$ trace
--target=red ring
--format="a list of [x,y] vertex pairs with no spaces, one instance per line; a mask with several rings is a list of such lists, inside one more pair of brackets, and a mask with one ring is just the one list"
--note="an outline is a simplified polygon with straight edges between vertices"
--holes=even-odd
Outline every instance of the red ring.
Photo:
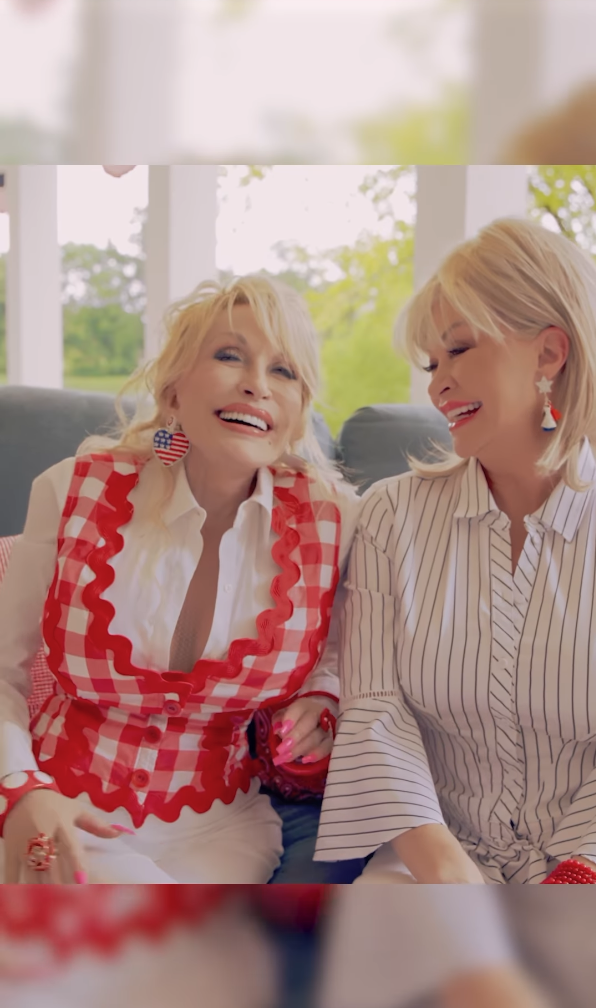
[[54,841],[46,835],[42,833],[30,839],[27,844],[26,859],[27,865],[31,870],[38,871],[47,871],[56,857],[56,849]]

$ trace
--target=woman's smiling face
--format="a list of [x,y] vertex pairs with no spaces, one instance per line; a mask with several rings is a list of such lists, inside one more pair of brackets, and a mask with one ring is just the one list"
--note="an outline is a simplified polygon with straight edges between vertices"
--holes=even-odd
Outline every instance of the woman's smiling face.
[[276,463],[299,434],[303,415],[303,386],[293,367],[260,329],[249,306],[242,304],[221,312],[202,342],[195,365],[176,385],[172,409],[191,443],[191,447],[207,460],[211,459],[220,464],[224,460],[237,472],[250,472]]
[[432,402],[447,418],[456,453],[461,457],[482,457],[494,447],[501,449],[508,443],[513,447],[523,437],[540,429],[542,403],[535,385],[539,366],[539,347],[536,340],[521,338],[515,334],[505,335],[501,341],[487,334],[475,333],[470,326],[450,305],[442,303],[440,307],[441,337],[429,349],[429,361],[427,369],[432,375],[429,392]]

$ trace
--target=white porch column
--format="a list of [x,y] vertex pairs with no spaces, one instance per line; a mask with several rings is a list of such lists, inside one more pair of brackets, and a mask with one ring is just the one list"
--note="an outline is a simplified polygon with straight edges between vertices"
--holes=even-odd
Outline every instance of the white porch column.
[[80,53],[76,74],[76,90],[73,103],[74,117],[70,151],[72,163],[169,163],[173,156],[176,109],[175,94],[178,32],[183,5],[177,0],[82,0],[80,19]]
[[[459,243],[472,236],[483,226],[496,218],[506,216],[525,216],[528,197],[527,166],[463,165],[418,165],[417,170],[417,214],[414,249],[414,283],[416,290],[429,279],[445,255]],[[413,368],[411,383],[411,401],[415,403],[428,402],[427,390],[428,375]]]
[[590,0],[472,0],[473,32],[472,148],[470,160],[491,162],[501,158],[508,141],[528,122],[549,108],[558,104],[585,81],[594,78],[594,39],[596,35],[596,4]]
[[203,280],[216,278],[215,248],[216,243],[217,189],[218,165],[152,165],[149,169],[149,200],[147,230],[147,258],[146,267],[147,305],[145,335],[145,358],[155,356],[161,341],[161,322],[165,310],[172,301],[186,296]]
[[8,255],[6,304],[7,314],[7,381],[12,384],[59,388],[63,385],[63,348],[60,265],[60,254],[57,231],[57,165],[17,165],[4,167],[9,219],[10,246]]

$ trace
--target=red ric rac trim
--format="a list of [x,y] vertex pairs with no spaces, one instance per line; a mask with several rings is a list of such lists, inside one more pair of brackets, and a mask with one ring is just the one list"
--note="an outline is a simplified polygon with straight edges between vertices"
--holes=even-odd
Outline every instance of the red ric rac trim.
[[[175,684],[181,700],[186,701],[190,695],[200,694],[208,679],[234,679],[240,674],[244,658],[250,655],[267,655],[274,649],[276,630],[291,617],[294,607],[287,593],[300,579],[300,569],[290,556],[300,541],[299,533],[288,525],[288,515],[306,514],[310,505],[303,503],[287,488],[274,487],[274,493],[283,506],[274,507],[272,514],[272,529],[279,537],[273,546],[272,557],[283,571],[273,579],[270,591],[276,606],[259,614],[257,621],[257,638],[238,639],[230,644],[227,660],[200,659],[195,665],[191,674],[173,671],[160,672],[135,666],[131,661],[132,644],[128,639],[120,635],[111,635],[108,629],[114,615],[114,607],[100,596],[114,580],[114,572],[108,562],[123,548],[123,538],[118,530],[132,519],[133,507],[127,496],[138,482],[139,474],[125,475],[113,471],[107,480],[105,495],[112,508],[98,507],[97,527],[106,544],[92,549],[87,561],[96,576],[83,590],[82,599],[92,615],[88,635],[102,652],[108,650],[114,653],[114,666],[119,674],[142,678],[146,682],[147,692],[162,692],[166,683],[168,693]],[[337,571],[332,588],[323,595],[320,607],[323,619],[317,631],[311,635],[308,671],[318,657],[319,644],[326,639],[330,618],[330,608],[339,576]],[[305,674],[304,664],[291,674],[286,696],[292,696]],[[54,616],[45,623],[50,631],[55,624]],[[298,474],[297,479],[308,479],[302,474]]]
[[[290,556],[300,541],[300,534],[287,523],[292,516],[308,518],[313,503],[300,501],[292,489],[274,486],[274,494],[278,501],[272,512],[272,529],[279,537],[272,547],[272,556],[281,571],[273,580],[270,590],[275,606],[257,617],[257,638],[237,639],[230,644],[227,660],[198,660],[190,674],[173,671],[160,672],[132,665],[132,644],[125,636],[110,634],[109,627],[115,612],[111,603],[100,596],[115,578],[109,562],[123,548],[123,538],[118,529],[131,520],[134,509],[127,497],[138,482],[143,461],[122,457],[123,462],[135,465],[137,471],[126,475],[112,470],[105,483],[105,503],[97,503],[96,525],[104,545],[91,547],[86,562],[96,576],[82,591],[82,600],[90,613],[88,639],[101,653],[112,652],[115,670],[120,674],[141,679],[147,693],[176,692],[182,705],[192,696],[200,694],[208,679],[232,680],[240,675],[244,659],[250,655],[268,655],[275,648],[278,629],[292,616],[293,604],[287,593],[300,579],[300,569]],[[249,758],[223,778],[227,757],[221,742],[206,748],[197,767],[205,786],[201,792],[191,785],[183,787],[167,802],[149,792],[142,806],[132,795],[127,782],[106,794],[98,777],[79,766],[73,771],[67,755],[72,745],[81,753],[89,749],[84,724],[102,715],[98,707],[86,701],[76,700],[78,707],[76,728],[69,717],[64,728],[69,742],[57,741],[55,756],[43,759],[43,769],[55,777],[63,794],[73,798],[86,791],[96,807],[109,812],[123,806],[129,810],[135,826],[139,827],[150,813],[167,822],[175,821],[185,805],[200,813],[210,809],[215,798],[230,805],[239,789],[248,792],[251,777],[258,774],[258,769]],[[285,692],[262,707],[280,706],[294,695],[319,658],[322,644],[327,638],[333,600],[339,577],[337,555],[332,588],[321,594],[319,627],[309,636],[308,658],[289,675]],[[48,665],[67,694],[72,692],[70,680],[59,672],[65,654],[55,632],[61,617],[61,605],[55,593],[58,576],[56,572],[46,604],[43,628],[48,650]],[[73,497],[67,500],[58,542],[59,550],[64,541],[64,528],[77,500]],[[103,460],[106,456],[91,456],[76,463],[84,474],[93,461]],[[231,735],[233,719],[222,713],[221,728],[228,726]],[[331,502],[325,502],[339,522],[339,509]],[[34,752],[40,757],[40,740],[34,740]],[[296,480],[310,480],[305,474],[297,473]]]
[[137,886],[133,885],[116,885],[90,886],[83,891],[74,887],[57,885],[45,886],[7,885],[0,887],[0,944],[3,954],[0,958],[0,976],[29,978],[37,973],[49,972],[80,953],[90,951],[103,956],[115,956],[130,939],[141,936],[149,940],[159,939],[178,924],[197,925],[226,899],[228,886],[220,885]]
[[82,953],[90,952],[107,957],[116,955],[134,938],[159,939],[177,925],[198,926],[222,904],[240,893],[257,907],[263,917],[279,925],[300,930],[307,930],[314,927],[332,887],[321,885],[283,886],[270,890],[267,885],[218,885],[159,886],[109,885],[89,887],[84,891],[68,886],[32,886],[12,885],[0,887],[0,977],[27,978],[49,972]]

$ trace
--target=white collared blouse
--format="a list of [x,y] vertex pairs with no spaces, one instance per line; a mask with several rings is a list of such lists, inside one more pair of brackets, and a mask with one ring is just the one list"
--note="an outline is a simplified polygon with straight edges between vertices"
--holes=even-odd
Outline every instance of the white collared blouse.
[[350,560],[340,654],[342,714],[327,783],[316,858],[334,860],[366,855],[413,826],[446,822],[491,881],[540,882],[560,858],[596,855],[596,465],[587,441],[580,455],[580,474],[591,488],[577,493],[561,482],[541,508],[524,519],[527,535],[517,568],[512,575],[510,521],[496,506],[480,464],[474,459],[450,475],[427,479],[409,473],[377,483],[366,495]]

